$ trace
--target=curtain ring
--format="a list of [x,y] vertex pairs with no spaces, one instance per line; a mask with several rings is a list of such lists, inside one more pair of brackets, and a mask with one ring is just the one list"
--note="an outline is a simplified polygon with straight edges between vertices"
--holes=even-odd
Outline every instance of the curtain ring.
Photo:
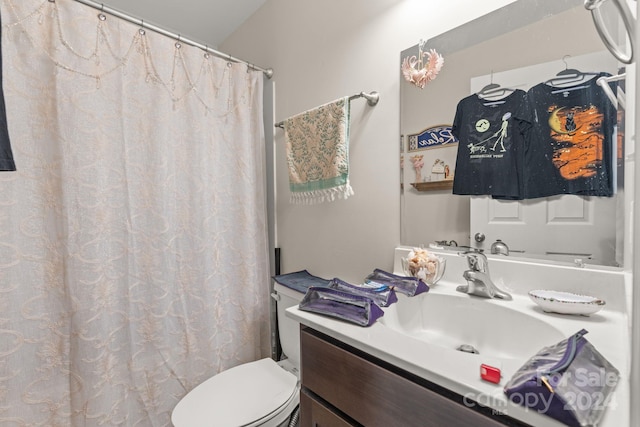
[[205,59],[209,59],[210,56],[209,51],[208,45],[205,45],[205,50],[204,57]]
[[145,35],[146,34],[146,30],[144,28],[144,20],[141,20],[141,26],[139,30],[139,34],[141,35]]
[[98,15],[99,20],[101,21],[105,21],[107,18],[105,14],[104,13],[104,3],[102,3],[100,9],[100,13]]
[[176,43],[175,42],[175,47],[176,49],[180,49],[182,47],[181,40],[181,36],[179,33],[178,38],[178,39]]

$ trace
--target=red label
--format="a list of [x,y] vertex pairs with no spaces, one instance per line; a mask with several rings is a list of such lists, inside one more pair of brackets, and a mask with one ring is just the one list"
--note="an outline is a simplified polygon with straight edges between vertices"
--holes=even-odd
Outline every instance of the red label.
[[484,364],[482,364],[480,369],[481,377],[483,380],[494,383],[499,383],[501,378],[501,373],[500,369]]

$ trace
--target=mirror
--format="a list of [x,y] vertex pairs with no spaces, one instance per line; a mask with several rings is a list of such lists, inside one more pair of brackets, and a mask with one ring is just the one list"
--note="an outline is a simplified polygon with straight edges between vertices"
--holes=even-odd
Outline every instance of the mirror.
[[[400,73],[401,187],[401,244],[411,246],[426,246],[435,241],[446,249],[449,244],[480,249],[489,253],[491,245],[499,239],[509,246],[510,256],[543,260],[618,267],[623,265],[625,208],[629,202],[624,195],[624,109],[621,101],[617,107],[617,134],[611,140],[612,154],[610,170],[615,179],[613,197],[556,196],[516,201],[494,200],[489,196],[465,196],[452,194],[456,163],[457,141],[450,132],[459,101],[491,84],[525,90],[556,76],[561,71],[574,69],[586,72],[607,72],[617,77],[625,70],[607,50],[597,33],[590,14],[584,7],[582,0],[518,0],[500,9],[424,42],[422,50],[429,53],[432,48],[444,57],[444,65],[438,75],[422,89],[410,83]],[[625,32],[616,14],[603,11],[608,27]],[[624,100],[622,88],[631,94],[632,84],[619,77],[616,82],[620,85],[619,99]],[[419,54],[419,44],[401,52],[400,60]],[[529,219],[532,211],[542,218],[542,229]],[[577,227],[586,224],[590,231]]]

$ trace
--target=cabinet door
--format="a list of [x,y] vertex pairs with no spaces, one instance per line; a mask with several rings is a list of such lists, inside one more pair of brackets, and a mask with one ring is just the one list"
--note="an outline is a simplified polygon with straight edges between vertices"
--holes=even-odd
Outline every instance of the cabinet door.
[[348,422],[315,399],[303,388],[300,395],[300,427],[355,427],[354,425]]
[[[421,385],[400,374],[386,369],[373,357],[356,355],[352,349],[344,344],[331,339],[310,328],[304,328],[301,332],[302,385],[330,405],[356,422],[367,427],[388,427],[392,426],[413,427],[503,427],[502,423],[484,415]],[[303,427],[316,427],[312,424],[303,424]]]

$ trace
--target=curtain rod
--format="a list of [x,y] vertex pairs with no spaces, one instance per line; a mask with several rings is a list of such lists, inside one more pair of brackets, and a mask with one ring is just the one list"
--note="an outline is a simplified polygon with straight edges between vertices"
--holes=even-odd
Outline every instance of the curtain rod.
[[[369,106],[375,106],[379,101],[379,93],[375,91],[368,93],[362,92],[349,96],[348,100],[350,101],[354,99],[361,98],[366,98]],[[280,128],[284,128],[284,120],[275,124],[274,126]]]
[[247,62],[211,48],[207,46],[187,38],[185,38],[180,35],[154,25],[147,23],[142,20],[104,5],[103,3],[98,3],[91,0],[73,0],[77,2],[101,11],[102,12],[117,17],[134,24],[141,26],[142,29],[147,29],[166,36],[181,42],[201,49],[216,56],[232,62],[245,64],[251,69],[263,72],[266,77],[271,79],[273,75],[273,69],[270,68],[266,69]]

